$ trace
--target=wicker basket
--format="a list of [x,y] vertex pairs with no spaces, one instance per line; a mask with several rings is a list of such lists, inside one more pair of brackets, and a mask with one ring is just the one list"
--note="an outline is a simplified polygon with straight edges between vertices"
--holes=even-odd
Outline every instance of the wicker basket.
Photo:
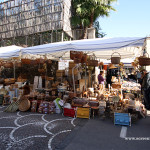
[[[138,58],[139,62],[139,65],[142,66],[146,66],[150,65],[150,61],[149,54],[148,57],[144,56],[142,56]],[[149,53],[145,53],[147,54]]]
[[83,55],[83,52],[81,51],[70,51],[70,57],[73,61],[75,57],[76,58],[82,59]]
[[19,68],[23,67],[22,66],[22,63],[20,62],[16,62],[15,66]]
[[74,60],[75,56],[76,56],[76,51],[70,51],[70,59]]
[[22,58],[21,60],[22,64],[30,64],[31,62],[31,60],[27,58]]
[[[114,64],[119,64],[120,62],[121,57],[119,53],[118,52],[114,52],[113,54],[112,52],[111,59],[111,63]],[[118,56],[116,57],[113,56],[114,53],[118,53],[119,54],[119,58]]]
[[14,78],[6,78],[8,79],[4,79],[4,83],[7,85],[15,83],[16,79]]
[[98,59],[97,61],[95,56],[89,56],[89,58],[87,62],[87,65],[90,66],[98,66]]
[[74,58],[74,63],[76,64],[81,63],[81,59],[79,58]]
[[7,68],[13,68],[13,63],[11,62],[6,62],[5,64],[4,62],[4,67]]
[[38,64],[44,64],[46,61],[46,59],[41,58],[37,58],[36,60]]
[[81,60],[81,63],[86,63],[87,61],[87,54],[83,54],[83,56]]
[[38,69],[38,72],[41,73],[45,73],[47,71],[44,69]]
[[27,99],[22,99],[22,100],[19,105],[19,110],[22,111],[27,111],[30,107],[30,101]]
[[49,64],[52,64],[52,60],[48,59],[46,62]]

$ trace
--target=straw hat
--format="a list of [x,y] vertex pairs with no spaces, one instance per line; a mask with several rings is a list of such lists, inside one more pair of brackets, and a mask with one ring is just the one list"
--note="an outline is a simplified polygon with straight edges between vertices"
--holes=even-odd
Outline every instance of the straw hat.
[[113,69],[118,68],[114,66],[114,64],[109,64],[109,69]]

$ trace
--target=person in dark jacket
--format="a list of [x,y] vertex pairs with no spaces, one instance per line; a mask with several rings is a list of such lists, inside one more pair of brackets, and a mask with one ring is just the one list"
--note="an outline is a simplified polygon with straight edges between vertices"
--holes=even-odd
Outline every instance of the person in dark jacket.
[[141,92],[143,96],[145,108],[149,110],[150,110],[150,71],[148,74],[146,70],[143,70],[143,72],[142,77],[143,75],[141,86]]
[[111,71],[109,70],[107,71],[106,82],[106,88],[108,88],[108,84],[110,84],[110,87],[112,83],[111,79],[112,79]]

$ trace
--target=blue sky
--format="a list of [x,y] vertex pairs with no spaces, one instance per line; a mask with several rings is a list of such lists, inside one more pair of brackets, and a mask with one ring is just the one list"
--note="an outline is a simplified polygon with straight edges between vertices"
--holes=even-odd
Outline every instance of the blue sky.
[[150,0],[118,0],[117,3],[114,3],[113,6],[116,10],[116,12],[112,11],[111,10],[110,15],[109,17],[99,18],[98,20],[102,29],[102,33],[103,32],[107,34],[105,37],[141,37],[150,36]]

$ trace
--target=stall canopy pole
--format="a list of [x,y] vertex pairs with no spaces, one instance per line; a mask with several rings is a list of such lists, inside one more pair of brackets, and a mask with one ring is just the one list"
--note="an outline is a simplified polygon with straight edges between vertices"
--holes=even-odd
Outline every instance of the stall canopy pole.
[[78,69],[80,66],[80,64],[75,64],[77,65],[73,67],[72,70],[72,76],[73,82],[74,94],[75,92],[75,84],[74,73],[74,69]]
[[85,65],[85,91],[87,90],[86,83],[87,85],[86,80],[87,75],[86,68],[86,62]]
[[74,94],[75,92],[75,84],[74,73],[74,69],[78,66],[76,66],[72,68],[72,74],[73,82]]
[[14,71],[14,79],[15,77],[15,69],[16,71],[15,63],[15,59],[13,63]]

